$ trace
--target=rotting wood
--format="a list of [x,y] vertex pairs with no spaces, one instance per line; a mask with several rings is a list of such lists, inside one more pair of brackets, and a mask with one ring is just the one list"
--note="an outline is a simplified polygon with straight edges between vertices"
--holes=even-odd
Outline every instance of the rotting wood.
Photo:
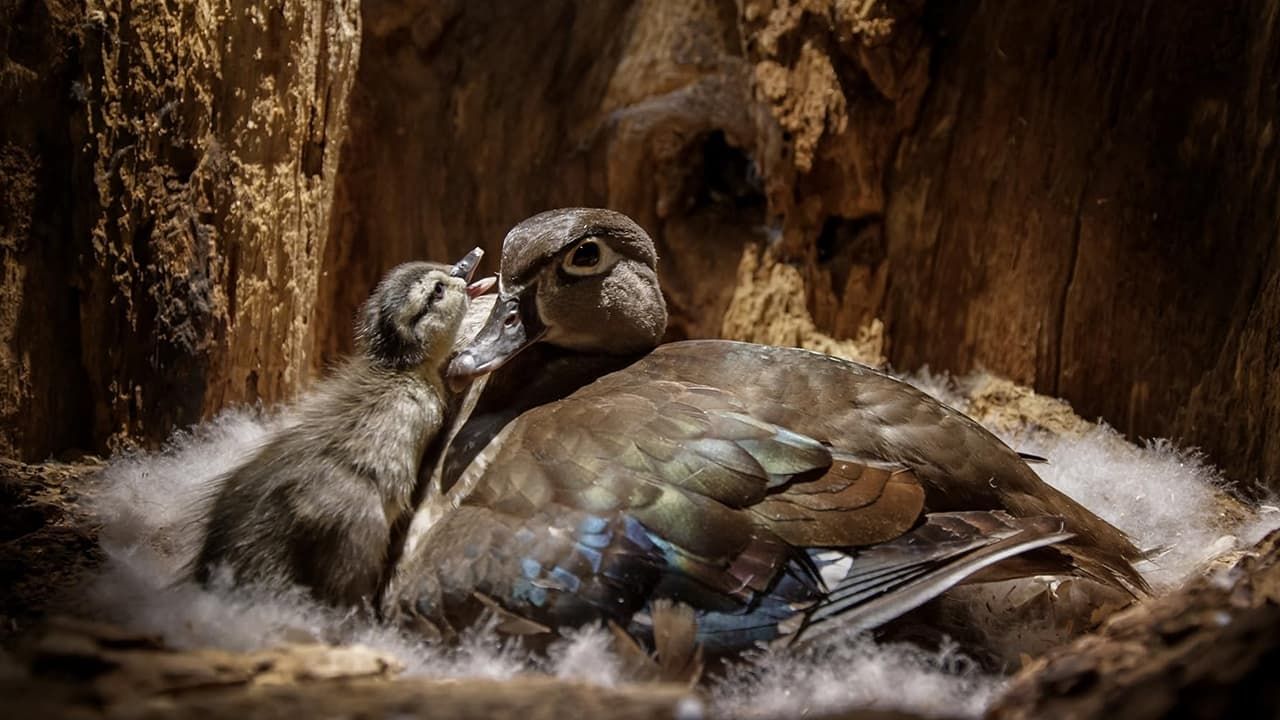
[[1031,718],[1181,718],[1276,717],[1280,712],[1280,686],[1274,681],[1280,666],[1280,531],[1275,531],[1230,569],[1192,581],[1182,589],[1114,615],[1097,631],[1050,652],[1024,669],[992,708],[988,716],[996,720]]
[[161,4],[89,0],[81,36],[82,83],[86,98],[83,112],[73,118],[73,135],[87,152],[82,178],[91,188],[77,214],[77,231],[87,234],[80,315],[82,360],[94,398],[94,438],[161,440],[175,427],[190,424],[229,404],[288,398],[307,377],[319,264],[328,237],[329,209],[360,41],[359,2],[288,3],[276,9],[218,0]]
[[69,450],[104,450],[135,442],[158,443],[176,428],[202,420],[229,404],[281,400],[307,380],[321,257],[329,234],[329,211],[360,40],[359,0],[260,7],[222,0],[186,0],[174,4],[36,0],[4,5],[4,56],[0,58],[0,99],[9,110],[0,121],[0,187],[5,188],[0,216],[0,372],[0,454],[38,460]]
[[[360,298],[388,265],[414,257],[452,258],[477,243],[493,251],[511,223],[560,204],[609,205],[632,215],[656,236],[675,338],[720,334],[745,245],[760,243],[799,272],[816,332],[849,340],[878,317],[885,321],[886,354],[894,367],[963,371],[982,366],[1057,396],[1129,433],[1197,445],[1240,482],[1280,478],[1280,191],[1280,143],[1274,141],[1280,0],[1265,0],[1248,16],[1193,5],[1151,11],[1149,4],[1032,6],[1003,1],[842,3],[831,0],[723,0],[516,4],[369,0],[360,37],[357,0],[268,15],[206,0],[143,8],[123,20],[115,3],[37,2],[7,8],[2,100],[32,108],[0,121],[5,206],[0,215],[0,423],[0,451],[31,460],[79,447],[102,451],[110,438],[153,440],[231,403],[279,400],[350,345],[350,318]],[[343,102],[352,81],[354,102],[347,134]],[[42,119],[69,117],[75,133]],[[214,23],[227,35],[200,43]],[[355,79],[355,43],[364,46]]]
[[85,385],[78,344],[78,301],[70,280],[76,267],[76,248],[72,240],[73,201],[66,189],[76,151],[64,123],[57,121],[83,109],[84,94],[76,84],[78,68],[74,60],[79,12],[58,2],[11,2],[0,5],[0,119],[0,456],[42,460],[57,452],[90,444],[92,397],[80,390]]
[[86,571],[96,567],[101,558],[96,530],[84,511],[81,499],[86,480],[103,467],[93,460],[74,464],[54,463],[28,465],[0,459],[0,643],[27,629],[50,612],[75,605],[74,590],[83,582]]
[[163,647],[156,639],[131,635],[106,626],[56,619],[27,639],[0,680],[9,710],[16,717],[83,717],[142,718],[188,716],[215,718],[387,717],[554,719],[562,717],[641,718],[677,718],[689,702],[701,707],[687,688],[671,685],[637,685],[606,689],[544,677],[457,680],[401,677],[402,667],[394,659],[366,648],[295,645],[247,653],[206,650],[179,651]]
[[1132,437],[1167,437],[1204,448],[1213,462],[1244,483],[1259,478],[1280,484],[1280,144],[1274,139],[1280,104],[1280,2],[1269,0],[1236,14],[1208,5],[1160,6],[1142,2],[1099,5],[973,1],[931,5],[928,19],[937,37],[930,87],[912,130],[903,136],[889,181],[885,223],[890,280],[882,308],[894,365],[964,372],[978,366],[1068,400],[1086,418],[1102,417]]

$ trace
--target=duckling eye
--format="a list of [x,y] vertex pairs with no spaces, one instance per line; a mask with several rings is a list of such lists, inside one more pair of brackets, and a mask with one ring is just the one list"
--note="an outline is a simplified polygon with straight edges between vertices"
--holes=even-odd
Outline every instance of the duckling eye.
[[444,285],[442,281],[437,281],[433,288],[431,297],[433,301],[437,301],[443,298],[445,293]]
[[580,268],[592,268],[599,264],[601,257],[600,247],[596,241],[586,241],[579,245],[573,253],[570,259],[571,265]]

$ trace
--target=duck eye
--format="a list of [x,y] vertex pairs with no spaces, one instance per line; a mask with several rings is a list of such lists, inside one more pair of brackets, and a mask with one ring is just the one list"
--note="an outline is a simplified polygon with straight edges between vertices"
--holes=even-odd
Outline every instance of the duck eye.
[[598,243],[594,241],[587,241],[580,244],[574,251],[569,262],[575,267],[582,268],[592,268],[599,264],[601,257],[601,251]]
[[568,275],[577,277],[598,276],[606,274],[621,258],[607,242],[602,241],[598,238],[591,237],[583,239],[566,254],[562,256],[561,265],[561,270]]
[[434,286],[432,293],[432,299],[437,301],[443,298],[445,293],[445,289],[442,281],[437,281]]

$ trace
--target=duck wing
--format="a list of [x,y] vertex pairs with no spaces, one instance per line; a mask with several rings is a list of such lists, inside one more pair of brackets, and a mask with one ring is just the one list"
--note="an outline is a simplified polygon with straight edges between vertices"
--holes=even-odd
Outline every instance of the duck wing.
[[731,388],[735,396],[755,417],[812,438],[836,450],[867,461],[909,468],[926,490],[926,508],[932,512],[1000,510],[1017,517],[1061,516],[1074,537],[1061,548],[1071,561],[1063,567],[1135,594],[1147,593],[1148,585],[1132,565],[1145,557],[1125,534],[1042,480],[1019,455],[975,421],[904,382],[861,364],[805,350],[719,340],[695,340],[664,344],[625,370],[602,378],[594,385],[633,384],[639,376]]
[[[925,490],[910,468],[841,452],[814,438],[757,418],[733,392],[710,386],[631,374],[628,368],[563,399],[534,408],[507,424],[464,472],[452,495],[461,512],[450,521],[484,512],[490,519],[465,521],[502,525],[511,547],[496,549],[488,533],[485,549],[457,548],[449,554],[506,558],[493,566],[500,575],[521,577],[538,590],[533,593],[480,577],[467,565],[468,581],[499,597],[507,589],[510,608],[538,622],[560,623],[585,610],[622,623],[649,598],[670,597],[693,605],[707,615],[704,637],[734,646],[775,634],[775,626],[809,607],[816,626],[869,607],[855,622],[883,621],[912,608],[1004,557],[1070,537],[1061,531],[1010,541],[1008,531],[981,538],[979,531],[1009,524],[971,522],[967,545],[935,530],[944,519],[924,516]],[[823,577],[822,548],[837,548],[857,559],[854,570],[873,564],[895,572],[863,579],[850,575],[829,591]],[[453,521],[448,543],[470,531]],[[900,547],[913,553],[892,555]]]
[[896,538],[918,522],[923,508],[923,490],[907,469],[875,467],[838,454],[814,439],[753,418],[728,391],[669,381],[641,382],[623,392],[589,387],[561,401],[535,408],[507,426],[483,452],[458,484],[459,503],[520,517],[532,517],[551,505],[604,517],[620,513],[636,520],[648,534],[669,569],[662,579],[668,590],[705,597],[708,592],[749,603],[754,593],[767,591],[779,572],[803,547],[868,545]]
[[[436,587],[479,590],[532,621],[552,625],[606,618],[623,624],[652,599],[668,597],[698,608],[700,640],[729,649],[777,635],[779,624],[805,617],[813,628],[883,622],[1010,557],[1037,557],[1036,572],[1078,572],[1128,589],[1144,587],[1127,559],[1138,553],[1121,533],[1041,481],[1019,456],[975,422],[904,383],[860,365],[805,351],[722,341],[690,341],[665,345],[644,357],[613,362],[618,369],[595,380],[563,382],[551,372],[573,374],[573,360],[552,365],[529,386],[577,388],[558,398],[542,389],[522,413],[491,400],[500,415],[479,413],[481,433],[459,432],[467,453],[447,455],[447,505],[457,509],[416,545],[428,560],[408,558],[397,592],[414,596],[414,574],[430,575],[446,564],[457,572],[436,581]],[[884,575],[859,575],[874,563]]]
[[655,380],[632,383],[623,390],[615,385],[593,385],[558,402],[533,409],[508,426],[463,476],[462,486],[471,488],[463,502],[520,512],[549,501],[594,512],[626,511],[704,557],[719,557],[736,543],[693,523],[702,513],[726,523],[725,534],[731,537],[761,527],[789,544],[835,546],[875,544],[898,536],[917,522],[923,507],[923,491],[909,468],[873,463],[836,450],[811,437],[758,419],[727,390],[675,381]]

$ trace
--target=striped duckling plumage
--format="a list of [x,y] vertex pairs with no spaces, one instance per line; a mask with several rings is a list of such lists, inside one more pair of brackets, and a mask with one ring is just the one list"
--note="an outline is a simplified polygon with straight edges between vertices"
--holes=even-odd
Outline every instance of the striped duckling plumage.
[[262,447],[220,481],[202,519],[203,539],[189,572],[202,585],[264,586],[274,591],[298,585],[324,603],[348,607],[374,604],[385,577],[396,524],[409,518],[418,485],[420,456],[446,424],[453,398],[442,375],[470,302],[493,285],[490,279],[468,284],[482,253],[477,249],[453,266],[421,262],[402,264],[385,275],[362,308],[356,324],[358,351],[298,402],[293,419],[267,437]]

